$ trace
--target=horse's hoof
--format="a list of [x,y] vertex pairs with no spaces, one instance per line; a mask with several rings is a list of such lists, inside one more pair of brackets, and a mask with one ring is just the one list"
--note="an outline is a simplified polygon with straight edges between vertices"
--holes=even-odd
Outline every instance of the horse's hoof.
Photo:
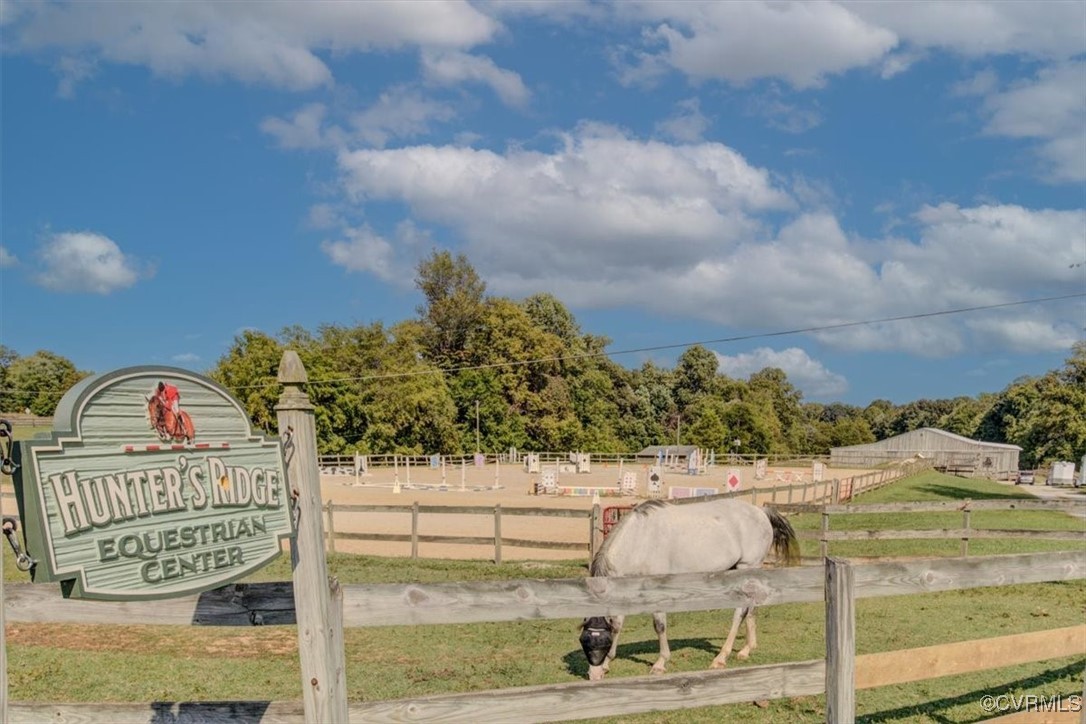
[[710,666],[710,669],[721,669],[726,668],[726,662],[720,661],[714,659]]
[[651,669],[650,673],[654,675],[661,675],[665,673],[665,668],[661,667],[653,666]]
[[742,650],[736,653],[736,658],[742,660],[747,660],[751,654]]

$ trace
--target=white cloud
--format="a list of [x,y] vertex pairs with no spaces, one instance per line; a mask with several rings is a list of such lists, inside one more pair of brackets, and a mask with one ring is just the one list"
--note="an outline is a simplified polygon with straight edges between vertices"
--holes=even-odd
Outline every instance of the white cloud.
[[88,1],[63,4],[46,3],[21,5],[16,17],[5,28],[8,51],[35,52],[49,50],[107,62],[145,66],[157,75],[179,77],[194,75],[228,78],[293,90],[303,90],[333,84],[332,72],[317,53],[343,54],[409,47],[438,48],[469,48],[492,39],[501,25],[466,2],[436,0],[424,3],[370,2],[330,2],[292,3],[271,1],[219,2],[209,0],[118,3]]
[[917,2],[887,0],[882,2],[851,1],[842,4],[865,21],[894,32],[901,40],[916,47],[936,48],[970,57],[1006,54],[1026,54],[1041,58],[1066,58],[1082,53],[1086,43],[1086,6],[1078,2],[1034,2],[1030,0],[956,0],[952,2]]
[[820,362],[812,358],[802,349],[795,347],[779,350],[763,347],[750,352],[731,356],[716,354],[721,372],[733,378],[749,378],[750,375],[770,367],[779,368],[785,372],[790,382],[802,391],[806,396],[817,397],[836,397],[844,394],[848,388],[847,380],[842,376],[829,370]]
[[0,246],[0,268],[6,268],[14,266],[18,264],[18,258],[4,246]]
[[399,223],[393,240],[386,239],[367,225],[341,228],[341,233],[344,238],[338,241],[323,241],[320,247],[333,263],[350,272],[370,273],[382,280],[403,287],[413,286],[415,264],[423,249],[431,245],[432,241],[427,233],[409,220]]
[[[865,21],[847,8],[831,3],[722,2],[709,0],[700,2],[632,2],[616,4],[616,12],[629,19],[656,24],[644,34],[650,50],[636,53],[636,61],[624,71],[626,80],[658,75],[662,66],[674,68],[696,80],[723,80],[736,84],[767,77],[779,78],[798,88],[820,87],[828,76],[877,62],[898,43],[894,33]],[[662,51],[652,51],[656,45],[666,46]]]
[[40,285],[52,291],[73,293],[84,292],[106,294],[132,286],[142,277],[150,277],[153,271],[132,257],[124,254],[115,242],[103,235],[90,232],[67,232],[54,234],[44,242],[39,250],[41,269],[35,278]]
[[429,82],[441,85],[454,85],[466,82],[482,83],[489,86],[506,105],[517,108],[524,108],[530,100],[530,94],[518,73],[498,67],[489,57],[468,54],[460,51],[427,51],[422,54],[422,64],[424,75]]
[[1003,91],[989,93],[985,99],[983,111],[988,120],[984,128],[986,134],[1003,137],[1037,139],[1040,143],[1038,152],[1044,166],[1042,173],[1053,182],[1080,182],[1086,180],[1086,61],[1043,68],[1034,79],[1019,83]]
[[817,101],[813,101],[807,108],[797,103],[785,100],[785,95],[777,84],[772,84],[768,89],[747,99],[746,113],[764,118],[770,127],[793,134],[802,133],[819,125],[823,120]]
[[676,104],[675,112],[668,118],[655,124],[657,131],[680,142],[694,143],[702,140],[705,132],[711,125],[711,120],[701,112],[700,102],[698,98],[694,97],[681,101]]
[[901,0],[825,2],[800,2],[691,0],[684,2],[643,1],[614,3],[611,8],[618,20],[642,24],[642,43],[637,47],[613,47],[611,53],[623,83],[655,82],[669,70],[677,70],[694,81],[719,80],[739,86],[756,79],[775,78],[801,89],[822,86],[830,76],[861,68],[877,69],[882,78],[896,77],[937,49],[969,58],[1019,54],[1049,62],[1069,60],[1081,55],[1086,47],[1086,5],[1080,2],[1042,2],[1002,0],[957,0],[953,2],[914,2]]
[[183,364],[194,364],[200,361],[201,357],[197,354],[193,353],[181,353],[172,356],[171,360],[176,363]]
[[311,206],[307,215],[306,226],[311,229],[322,230],[334,228],[342,224],[339,212],[335,205],[327,203],[319,203]]
[[364,110],[353,115],[350,121],[357,137],[368,145],[383,147],[391,138],[409,138],[429,133],[431,122],[443,122],[451,120],[456,116],[456,112],[450,105],[425,97],[417,90],[402,86],[397,86],[387,90],[380,95],[376,102]]
[[[389,201],[406,204],[413,219],[446,228],[477,266],[495,293],[519,296],[547,290],[574,307],[606,308],[630,305],[681,318],[702,319],[732,328],[789,330],[995,304],[1081,290],[1081,270],[1071,269],[1086,244],[1086,210],[1033,209],[1002,204],[924,206],[896,226],[899,237],[871,241],[846,234],[834,214],[835,199],[819,181],[797,176],[787,190],[766,170],[751,166],[740,154],[719,143],[675,144],[641,140],[606,126],[583,126],[560,137],[560,145],[549,152],[511,148],[503,153],[451,146],[422,146],[340,153],[343,188],[352,202]],[[901,350],[935,357],[966,349],[994,349],[1012,339],[1044,351],[1065,350],[1067,307],[1039,306],[1024,317],[1013,308],[987,313],[992,325],[1004,323],[1002,336],[963,323],[966,317],[934,317],[821,332],[816,336],[828,345],[848,349]],[[381,261],[371,242],[357,253],[372,267]]]
[[604,266],[618,270],[630,266],[664,271],[689,264],[757,232],[760,224],[750,216],[749,211],[791,208],[791,198],[771,183],[767,171],[750,166],[738,153],[719,143],[678,145],[632,139],[617,130],[602,126],[583,126],[573,133],[561,135],[561,147],[551,153],[512,148],[503,155],[492,151],[450,146],[417,146],[385,150],[360,150],[339,155],[345,191],[355,200],[384,199],[406,202],[417,219],[454,227],[469,240],[473,258],[486,259],[492,268],[538,270],[542,266],[579,280],[594,279]]
[[327,111],[326,105],[319,103],[311,103],[297,110],[290,118],[285,120],[277,117],[266,117],[260,124],[261,130],[275,138],[282,149],[314,149],[327,146],[329,142],[322,128]]
[[84,80],[94,75],[97,71],[97,62],[92,59],[69,56],[63,56],[56,63],[54,69],[60,78],[57,89],[57,95],[62,98],[69,99],[74,97],[76,86]]

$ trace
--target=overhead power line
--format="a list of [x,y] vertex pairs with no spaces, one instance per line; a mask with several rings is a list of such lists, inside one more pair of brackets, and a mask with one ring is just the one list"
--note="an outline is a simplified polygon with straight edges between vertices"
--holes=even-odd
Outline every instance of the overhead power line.
[[[838,330],[873,325],[956,315],[997,309],[1067,300],[1086,297],[1086,292],[998,303],[856,321],[819,325],[768,332],[763,332],[618,350],[552,356],[492,363],[441,368],[437,367],[396,373],[378,374],[309,381],[310,386],[389,380],[430,375],[443,375],[469,371],[507,368],[537,364],[605,358],[623,355],[685,348],[697,345],[705,346]],[[267,388],[279,384],[275,379],[269,378],[267,382],[233,388],[243,390]],[[5,392],[35,393],[39,391],[7,388]]]
[[[1086,293],[1072,294],[999,303],[857,321],[820,325],[770,332],[765,332],[686,342],[641,347],[621,350],[553,356],[521,360],[444,368],[440,368],[317,381],[309,384],[332,384],[387,380],[408,377],[521,366],[535,364],[595,359],[630,354],[683,348],[699,345],[703,346],[844,329],[862,326],[955,315],[1011,307],[1028,305],[1086,297]],[[254,385],[238,389],[256,388],[264,385]]]

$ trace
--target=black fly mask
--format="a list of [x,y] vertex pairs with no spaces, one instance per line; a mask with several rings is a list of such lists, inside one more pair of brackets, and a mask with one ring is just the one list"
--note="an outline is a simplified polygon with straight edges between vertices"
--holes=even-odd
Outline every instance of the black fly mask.
[[579,640],[583,651],[590,665],[599,666],[603,663],[612,645],[613,637],[613,630],[610,620],[604,617],[592,617],[584,620]]

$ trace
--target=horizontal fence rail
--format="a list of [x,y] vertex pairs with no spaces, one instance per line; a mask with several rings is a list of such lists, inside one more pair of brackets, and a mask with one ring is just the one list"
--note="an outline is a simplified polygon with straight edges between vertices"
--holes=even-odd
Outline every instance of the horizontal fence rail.
[[[343,585],[345,627],[470,623],[577,618],[600,615],[709,610],[742,606],[823,601],[823,569],[806,567],[658,576],[462,582],[458,583]],[[7,621],[14,623],[44,622],[102,624],[217,625],[251,625],[255,616],[265,623],[293,624],[293,597],[289,583],[234,584],[196,596],[159,601],[117,603],[63,598],[55,585],[9,584],[5,587]],[[892,596],[990,586],[1072,580],[1086,577],[1086,550],[1060,552],[859,564],[854,566],[857,598]]]
[[[387,701],[355,702],[348,706],[352,721],[379,722],[429,721],[477,723],[518,721],[525,722],[612,716],[641,712],[648,706],[657,711],[726,704],[821,694],[825,688],[826,665],[823,659],[716,671],[626,677],[601,681],[519,687]],[[996,662],[1001,666],[1026,663],[1081,653],[1086,625],[1047,631],[855,656],[857,690],[984,670]],[[32,724],[105,720],[116,724],[145,724],[164,721],[220,723],[258,720],[264,724],[292,724],[302,719],[301,702],[269,701],[263,702],[160,702],[153,704],[82,704],[16,703],[11,706],[16,721]]]

